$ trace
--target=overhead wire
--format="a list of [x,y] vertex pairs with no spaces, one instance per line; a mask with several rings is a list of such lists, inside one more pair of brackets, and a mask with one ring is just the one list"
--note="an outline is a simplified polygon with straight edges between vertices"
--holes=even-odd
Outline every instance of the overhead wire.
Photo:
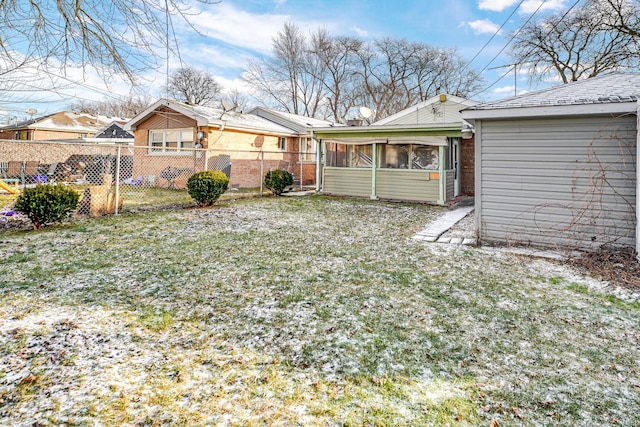
[[[491,64],[508,46],[520,32],[523,28],[537,13],[546,2],[546,0],[543,0],[539,6],[527,20],[524,24],[520,26],[516,32],[511,36],[507,42],[503,47],[493,58],[479,73],[480,74],[488,68]],[[488,86],[469,96],[474,97],[486,91],[494,86],[513,70],[518,64],[514,64],[508,68],[508,70],[504,73],[496,80]],[[563,21],[566,17],[577,5],[582,0],[576,0],[565,12],[558,21],[554,23],[552,28],[555,29],[559,23]],[[527,54],[527,55],[534,51],[532,47]]]
[[463,71],[470,66],[473,62],[484,50],[502,30],[522,4],[523,4],[525,0],[521,0],[512,11],[509,15],[503,22],[500,26],[493,34],[489,39],[479,50],[473,57],[473,58],[464,65],[460,71]]

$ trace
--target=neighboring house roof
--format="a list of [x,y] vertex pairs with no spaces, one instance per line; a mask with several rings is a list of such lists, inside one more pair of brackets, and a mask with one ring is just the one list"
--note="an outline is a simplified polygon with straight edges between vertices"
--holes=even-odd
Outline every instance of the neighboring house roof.
[[294,130],[299,133],[308,133],[311,129],[315,128],[333,126],[333,122],[299,115],[295,114],[282,112],[262,107],[256,107],[248,113],[253,114]]
[[87,133],[93,134],[97,132],[107,124],[115,119],[104,116],[97,116],[84,113],[77,113],[64,111],[28,120],[0,128],[1,131],[21,130],[32,129],[64,132]]
[[233,129],[254,132],[260,132],[285,136],[292,136],[297,134],[291,129],[277,124],[271,121],[253,114],[249,114],[233,111],[227,111],[217,108],[195,105],[190,105],[171,100],[161,99],[133,118],[125,125],[124,130],[135,130],[138,125],[154,114],[159,109],[163,107],[169,108],[195,120],[198,126],[224,127],[227,129]]
[[475,106],[478,102],[452,95],[442,94],[428,99],[383,119],[376,121],[371,125],[388,125],[442,123],[451,123],[453,122],[462,123],[463,120],[460,111],[465,108]]
[[113,121],[106,125],[103,129],[96,133],[95,138],[116,139],[133,139],[134,135],[124,129],[124,125],[126,124],[126,121]]
[[462,115],[465,119],[506,118],[566,115],[604,114],[609,113],[613,114],[633,112],[637,111],[637,102],[640,97],[640,73],[628,73],[616,72],[524,94],[496,101],[479,104],[468,108],[462,111]]

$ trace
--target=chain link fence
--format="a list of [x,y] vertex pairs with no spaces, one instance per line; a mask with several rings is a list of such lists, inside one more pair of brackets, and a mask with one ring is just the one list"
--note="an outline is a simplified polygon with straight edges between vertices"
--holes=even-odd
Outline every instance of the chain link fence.
[[77,214],[95,216],[145,209],[162,208],[193,202],[186,189],[186,182],[193,173],[205,170],[222,170],[230,179],[230,189],[222,198],[250,197],[264,194],[263,182],[264,176],[270,169],[285,169],[294,175],[294,185],[291,190],[315,189],[316,171],[315,156],[309,153],[270,151],[223,151],[184,148],[157,153],[152,148],[118,145],[0,140],[0,216],[10,211],[13,203],[24,188],[34,187],[39,183],[62,183],[76,190],[82,196]]

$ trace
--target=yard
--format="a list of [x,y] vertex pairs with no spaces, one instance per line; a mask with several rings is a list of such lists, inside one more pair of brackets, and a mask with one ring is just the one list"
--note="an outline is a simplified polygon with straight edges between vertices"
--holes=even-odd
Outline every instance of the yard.
[[474,425],[639,425],[640,421],[640,306],[628,292],[616,291],[561,264],[486,249],[417,242],[410,237],[443,212],[437,207],[315,197],[223,200],[213,208],[147,212],[81,221],[38,231],[0,233],[0,417],[6,426],[88,425],[311,425],[389,426]]

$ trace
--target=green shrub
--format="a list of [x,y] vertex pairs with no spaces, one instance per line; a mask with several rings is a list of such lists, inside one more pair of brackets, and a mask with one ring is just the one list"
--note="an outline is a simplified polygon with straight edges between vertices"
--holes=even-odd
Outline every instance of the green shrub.
[[187,185],[188,193],[196,202],[198,206],[209,206],[214,204],[215,202],[223,193],[227,191],[229,183],[229,179],[221,170],[208,170],[193,174],[188,180]]
[[264,182],[266,187],[274,194],[278,196],[281,195],[285,188],[289,186],[293,185],[293,175],[285,170],[273,170],[266,173]]
[[39,229],[50,223],[60,222],[78,207],[80,196],[77,192],[61,183],[55,185],[49,184],[38,184],[33,188],[26,188],[17,198],[15,204],[15,209],[23,213],[32,221],[34,229]]

